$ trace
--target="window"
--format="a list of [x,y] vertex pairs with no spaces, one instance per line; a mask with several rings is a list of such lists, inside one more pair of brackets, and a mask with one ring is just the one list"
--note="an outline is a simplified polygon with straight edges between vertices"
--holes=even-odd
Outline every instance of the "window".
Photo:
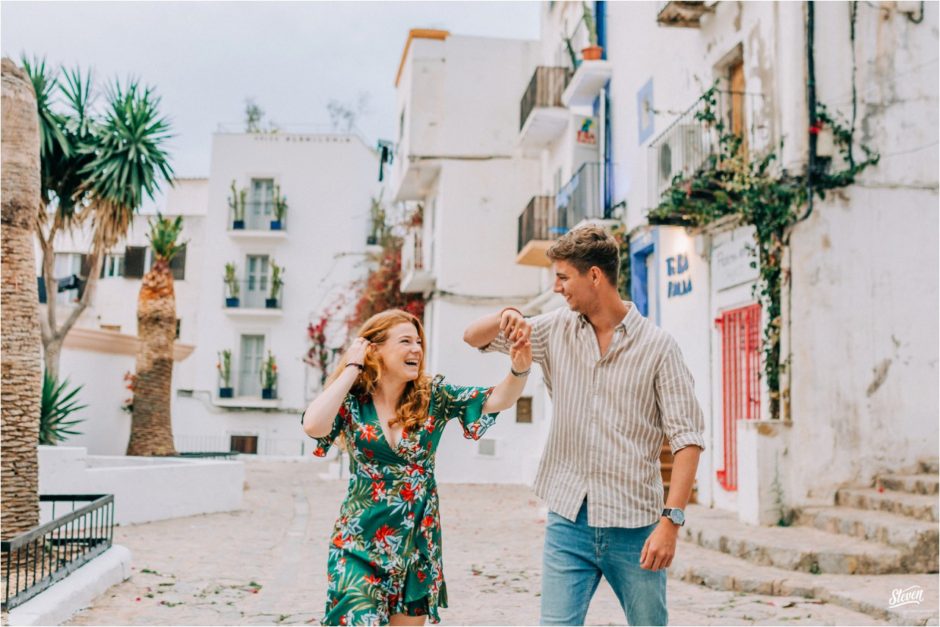
[[125,253],[119,253],[117,254],[107,254],[102,264],[102,268],[100,276],[102,278],[124,277]]
[[264,301],[268,294],[269,284],[269,257],[266,255],[247,255],[246,264],[247,271],[246,275],[245,306],[252,307],[263,308],[265,305]]
[[249,436],[245,435],[232,435],[230,438],[230,451],[245,454],[257,454],[258,436],[254,435]]
[[274,197],[274,179],[268,178],[264,179],[251,179],[250,195],[246,214],[248,229],[267,229],[273,213]]
[[175,281],[180,281],[185,280],[185,274],[186,256],[187,248],[185,243],[179,249],[176,254],[170,262],[170,267]]
[[240,361],[238,377],[239,387],[239,395],[261,397],[261,383],[260,379],[261,365],[264,354],[264,335],[242,335],[240,345]]
[[519,398],[516,404],[516,423],[533,423],[532,412],[532,404],[533,400],[532,397],[523,396]]
[[142,278],[145,272],[148,247],[142,246],[127,246],[124,253],[123,274],[126,278]]

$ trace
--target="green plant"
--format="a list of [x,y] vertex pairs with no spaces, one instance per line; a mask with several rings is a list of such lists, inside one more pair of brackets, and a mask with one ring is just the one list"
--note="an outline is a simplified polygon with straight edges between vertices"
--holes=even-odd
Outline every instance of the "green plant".
[[280,277],[284,271],[284,267],[279,265],[272,260],[271,265],[271,272],[272,270],[270,285],[270,299],[276,300],[283,285],[283,281]]
[[220,387],[226,388],[231,387],[231,364],[232,352],[230,349],[226,349],[218,353],[219,358],[216,367],[217,368],[222,385]]
[[232,262],[225,264],[225,272],[224,279],[228,292],[228,298],[238,298],[240,292],[239,285],[236,274],[236,264]]
[[230,192],[228,198],[228,205],[232,213],[234,221],[244,221],[247,192],[244,188],[239,190],[236,185],[236,181],[233,179],[230,186]]
[[267,358],[264,361],[262,365],[261,375],[262,389],[273,389],[276,387],[278,377],[276,360],[269,349]]
[[619,223],[610,230],[612,234],[619,246],[620,258],[620,262],[618,274],[618,292],[621,298],[625,300],[631,300],[631,270],[630,239],[629,235],[626,231],[623,223]]
[[283,221],[288,207],[286,198],[287,197],[281,194],[279,185],[274,186],[273,206],[274,216],[277,221]]
[[168,262],[172,260],[186,242],[177,241],[183,228],[182,221],[182,216],[177,216],[175,220],[171,221],[158,212],[156,221],[148,220],[150,231],[148,238],[156,258]]
[[385,240],[387,233],[386,213],[380,193],[379,197],[372,197],[370,206],[371,236],[375,238],[376,243],[381,243]]
[[583,12],[582,19],[588,32],[589,42],[591,46],[598,46],[598,40],[596,26],[593,13],[592,11],[586,2],[582,1],[582,6]]
[[46,445],[54,445],[67,439],[68,436],[82,434],[72,429],[85,419],[69,419],[70,415],[88,407],[80,404],[76,397],[83,386],[79,385],[69,389],[69,380],[58,383],[48,372],[44,372],[41,402],[39,444]]
[[700,170],[688,177],[678,174],[664,194],[659,205],[648,213],[650,223],[701,227],[726,216],[735,216],[741,224],[754,225],[759,274],[755,292],[764,307],[766,324],[763,335],[763,367],[770,398],[769,405],[771,419],[779,419],[781,398],[780,381],[788,360],[781,360],[781,291],[784,278],[782,264],[790,229],[800,220],[797,209],[807,202],[809,189],[823,199],[827,190],[846,186],[852,183],[860,172],[878,162],[879,156],[866,146],[861,146],[866,158],[857,162],[850,157],[854,134],[831,116],[823,105],[819,105],[819,123],[808,131],[817,135],[825,124],[832,128],[835,142],[840,152],[843,169],[832,172],[822,170],[795,175],[784,171],[776,172],[773,166],[778,160],[776,150],[759,157],[749,154],[743,138],[728,131],[717,113],[717,83],[702,95],[703,108],[693,116],[698,121],[714,129],[718,136],[718,151],[708,157]]

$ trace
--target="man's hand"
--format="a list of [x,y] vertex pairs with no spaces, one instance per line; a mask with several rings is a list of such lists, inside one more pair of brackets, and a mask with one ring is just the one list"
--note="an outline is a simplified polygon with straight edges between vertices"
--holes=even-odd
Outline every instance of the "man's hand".
[[654,571],[669,567],[673,560],[676,550],[677,537],[679,528],[666,518],[662,518],[660,522],[648,538],[642,550],[640,558],[641,568]]

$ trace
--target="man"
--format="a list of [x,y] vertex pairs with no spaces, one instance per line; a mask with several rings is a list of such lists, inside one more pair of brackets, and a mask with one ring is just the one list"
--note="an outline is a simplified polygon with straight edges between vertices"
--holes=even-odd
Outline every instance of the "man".
[[[551,430],[533,489],[549,506],[544,548],[540,623],[544,625],[582,625],[601,576],[605,577],[617,595],[630,624],[667,625],[666,570],[671,565],[703,444],[704,419],[693,389],[693,379],[673,338],[643,317],[632,303],[622,301],[616,288],[620,249],[613,237],[599,226],[590,225],[568,232],[546,251],[555,271],[554,291],[564,296],[569,306],[526,320],[517,309],[508,308],[477,320],[465,330],[464,341],[482,350],[508,353],[512,343],[530,338],[533,360],[540,364],[554,407]],[[665,436],[675,457],[668,500],[663,508],[663,489],[658,460]]]

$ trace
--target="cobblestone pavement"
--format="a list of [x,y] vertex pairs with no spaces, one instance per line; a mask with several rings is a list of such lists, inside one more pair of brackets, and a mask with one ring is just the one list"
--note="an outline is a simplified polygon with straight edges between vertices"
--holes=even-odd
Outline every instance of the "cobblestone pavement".
[[[133,576],[98,598],[93,606],[72,618],[70,625],[293,625],[318,624],[325,597],[325,571],[328,536],[344,493],[345,482],[318,479],[325,466],[322,461],[247,461],[246,490],[242,511],[198,516],[116,528],[115,541],[133,552]],[[451,607],[442,611],[443,624],[492,625],[532,625],[538,621],[541,547],[544,523],[538,501],[525,486],[440,485],[445,570]],[[882,624],[863,614],[801,598],[772,597],[717,591],[669,580],[670,623],[676,624]],[[588,614],[588,625],[625,624],[623,613],[612,591],[602,581]]]

